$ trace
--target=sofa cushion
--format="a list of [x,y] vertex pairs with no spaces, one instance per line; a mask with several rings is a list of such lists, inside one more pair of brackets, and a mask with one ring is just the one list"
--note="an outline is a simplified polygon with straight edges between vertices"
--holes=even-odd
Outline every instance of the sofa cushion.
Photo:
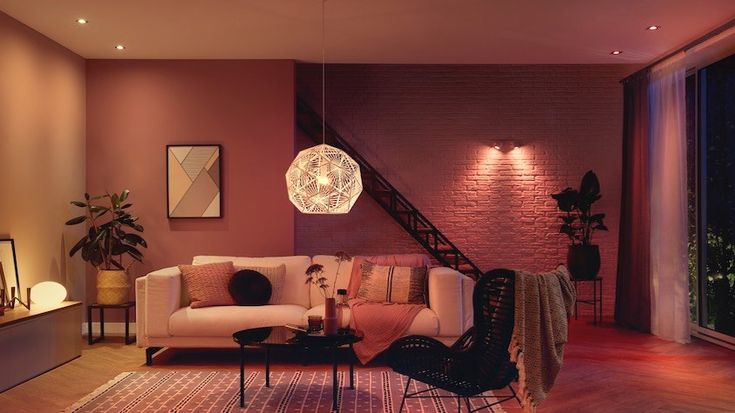
[[247,269],[236,272],[231,278],[228,285],[228,290],[235,301],[237,305],[246,306],[258,306],[268,304],[272,293],[272,287],[268,278],[259,272],[254,270]]
[[263,306],[222,306],[192,309],[191,307],[184,307],[177,310],[172,314],[169,320],[169,333],[175,337],[215,337],[230,336],[237,331],[250,328],[284,325],[290,323],[301,325],[306,308],[296,305],[265,305]]
[[285,265],[282,264],[276,267],[245,267],[235,266],[235,271],[246,270],[252,270],[264,275],[269,280],[271,287],[271,295],[269,300],[264,304],[282,304],[281,298],[283,290],[285,289],[285,276],[286,270]]
[[383,266],[367,261],[361,264],[361,282],[357,297],[374,302],[385,302],[405,304],[426,304],[427,267],[416,267]]
[[[416,316],[404,335],[422,335],[432,337],[438,336],[439,331],[439,319],[435,312],[429,308],[423,308]],[[308,324],[308,315],[324,315],[324,304],[312,308],[305,312],[300,323],[304,325]],[[348,327],[351,313],[349,307],[342,308],[342,317],[340,323],[340,327]]]
[[284,287],[280,293],[280,304],[293,304],[305,307],[310,307],[309,289],[309,285],[305,284],[306,277],[305,272],[311,263],[311,258],[307,256],[265,257],[244,257],[222,256],[195,256],[193,259],[193,264],[197,264],[232,261],[235,267],[274,267],[284,264],[286,269]]
[[227,305],[234,305],[235,301],[228,291],[228,284],[234,272],[233,265],[231,261],[198,265],[180,265],[179,270],[181,271],[185,287],[191,300],[191,308],[198,308],[210,306]]

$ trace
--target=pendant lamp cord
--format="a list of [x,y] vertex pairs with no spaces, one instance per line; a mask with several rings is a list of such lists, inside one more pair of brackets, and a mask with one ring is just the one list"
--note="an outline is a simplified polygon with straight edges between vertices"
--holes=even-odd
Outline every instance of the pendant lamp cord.
[[321,18],[322,20],[322,37],[321,41],[322,45],[322,106],[322,130],[323,144],[326,144],[326,138],[325,119],[326,115],[325,110],[325,6],[326,0],[322,0]]

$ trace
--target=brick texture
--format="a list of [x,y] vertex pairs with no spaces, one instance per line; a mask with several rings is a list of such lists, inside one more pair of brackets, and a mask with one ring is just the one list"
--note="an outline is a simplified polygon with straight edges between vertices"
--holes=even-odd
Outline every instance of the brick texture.
[[[375,65],[329,65],[327,69],[327,120],[396,187],[484,271],[499,267],[544,271],[565,260],[568,241],[558,232],[557,207],[549,195],[567,186],[577,186],[583,173],[592,168],[600,178],[603,197],[595,206],[595,212],[605,212],[609,232],[595,234],[594,241],[601,246],[606,316],[613,313],[619,215],[622,119],[622,89],[617,81],[631,68],[618,65],[521,65],[473,66]],[[348,216],[313,216],[297,214],[295,233],[296,253],[309,255],[328,253],[343,249],[353,254],[407,253],[423,251],[367,194],[363,194]],[[297,92],[317,110],[321,108],[319,65],[297,65]],[[520,141],[522,147],[503,154],[491,147],[496,140]],[[296,150],[310,146],[312,142],[297,132]]]

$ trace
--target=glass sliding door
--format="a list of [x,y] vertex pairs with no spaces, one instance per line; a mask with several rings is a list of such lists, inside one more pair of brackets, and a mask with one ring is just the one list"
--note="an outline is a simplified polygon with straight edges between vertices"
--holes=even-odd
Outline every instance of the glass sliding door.
[[699,70],[687,85],[688,103],[696,106],[696,111],[688,111],[688,123],[692,125],[693,142],[688,142],[690,153],[690,233],[690,262],[691,276],[693,320],[701,328],[712,330],[726,336],[735,337],[735,56],[731,56]]
[[696,72],[687,76],[685,85],[686,89],[686,123],[687,157],[687,174],[688,224],[689,292],[690,314],[693,323],[697,323],[699,311],[698,306],[699,277],[698,258],[699,251],[698,244],[698,227],[697,180],[698,176],[697,165],[697,135],[697,89]]

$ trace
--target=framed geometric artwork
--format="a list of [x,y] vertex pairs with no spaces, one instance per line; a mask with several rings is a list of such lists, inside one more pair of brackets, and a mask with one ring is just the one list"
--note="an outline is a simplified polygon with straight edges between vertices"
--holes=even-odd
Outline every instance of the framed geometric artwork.
[[221,145],[167,145],[167,209],[169,218],[222,218],[221,171],[221,161],[222,149]]
[[20,288],[19,277],[16,259],[15,247],[13,239],[0,239],[0,289],[4,290],[6,304],[10,301],[11,293],[11,288],[15,286],[16,297],[21,297]]

